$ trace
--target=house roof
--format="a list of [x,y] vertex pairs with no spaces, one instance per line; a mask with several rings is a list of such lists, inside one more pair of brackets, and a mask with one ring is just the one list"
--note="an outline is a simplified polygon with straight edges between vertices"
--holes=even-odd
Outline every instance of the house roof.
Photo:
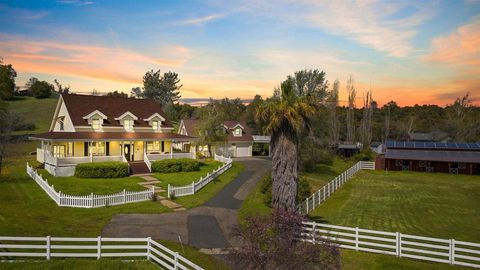
[[133,140],[155,140],[170,139],[178,141],[192,141],[193,137],[183,135],[175,133],[167,133],[145,132],[48,132],[30,136],[30,139],[35,140],[58,141],[81,141],[104,140],[114,141]]
[[[227,121],[222,122],[226,128],[227,136],[227,142],[249,142],[253,141],[251,130],[246,124],[246,123],[242,121],[232,120]],[[201,120],[194,120],[189,119],[185,120],[182,120],[188,136],[198,136],[198,132],[195,130]],[[242,136],[233,136],[233,129],[239,125],[243,127],[243,132]]]
[[[114,119],[128,112],[129,112],[139,118],[133,122],[136,127],[148,127],[149,123],[144,120],[157,113],[166,119],[165,114],[159,104],[152,100],[146,99],[140,99],[116,97],[86,95],[68,94],[62,94],[62,98],[70,115],[73,125],[78,126],[83,126],[88,125],[87,119],[82,118],[97,110],[103,113],[108,118],[103,121],[103,126],[121,126],[119,121]],[[163,127],[173,127],[167,118],[162,124]]]
[[387,149],[385,156],[386,159],[414,160],[436,161],[441,162],[461,162],[476,163],[480,163],[480,152],[451,151],[441,150],[442,151],[434,150],[417,150],[395,149]]

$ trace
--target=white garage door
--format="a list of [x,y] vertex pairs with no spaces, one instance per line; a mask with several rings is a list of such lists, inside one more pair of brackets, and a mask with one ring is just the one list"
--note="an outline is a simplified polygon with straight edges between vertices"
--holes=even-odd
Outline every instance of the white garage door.
[[246,146],[242,146],[238,145],[236,148],[236,157],[246,157],[250,156],[249,146],[248,145]]

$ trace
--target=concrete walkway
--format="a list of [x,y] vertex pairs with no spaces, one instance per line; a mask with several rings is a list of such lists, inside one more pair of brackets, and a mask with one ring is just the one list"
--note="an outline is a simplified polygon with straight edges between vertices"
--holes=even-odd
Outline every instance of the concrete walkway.
[[150,188],[154,187],[154,191],[156,195],[157,201],[164,206],[168,207],[174,211],[183,211],[187,209],[183,207],[183,206],[162,196],[158,194],[166,191],[162,188],[155,185],[162,182],[156,178],[152,177],[149,173],[148,175],[137,175],[141,178],[145,180],[145,182],[144,182],[137,183],[147,189],[152,189]]
[[160,239],[184,243],[199,248],[207,253],[218,253],[225,248],[236,247],[241,243],[232,234],[233,228],[237,227],[237,214],[242,202],[248,195],[263,175],[271,168],[270,160],[252,158],[235,160],[245,164],[245,170],[214,197],[208,201],[202,206],[184,211],[178,212],[159,214],[117,214],[112,219],[103,229],[102,236],[113,237],[151,237],[155,239]]

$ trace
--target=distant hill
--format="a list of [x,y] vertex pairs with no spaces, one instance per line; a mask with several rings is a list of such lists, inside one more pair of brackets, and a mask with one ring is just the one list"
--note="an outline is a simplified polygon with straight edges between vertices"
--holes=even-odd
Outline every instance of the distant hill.
[[26,121],[35,124],[35,129],[31,130],[15,132],[16,135],[25,134],[32,134],[36,133],[47,132],[50,126],[51,121],[54,113],[58,98],[38,99],[31,97],[16,97],[14,100],[8,101],[8,109],[14,112],[20,113],[25,116]]

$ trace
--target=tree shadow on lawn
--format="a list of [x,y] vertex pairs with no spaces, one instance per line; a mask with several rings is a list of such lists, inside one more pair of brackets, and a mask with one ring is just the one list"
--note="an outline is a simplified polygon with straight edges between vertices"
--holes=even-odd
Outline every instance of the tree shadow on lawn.
[[314,217],[307,215],[307,218],[312,222],[327,224],[331,224],[330,223],[328,220],[321,216],[312,216]]

